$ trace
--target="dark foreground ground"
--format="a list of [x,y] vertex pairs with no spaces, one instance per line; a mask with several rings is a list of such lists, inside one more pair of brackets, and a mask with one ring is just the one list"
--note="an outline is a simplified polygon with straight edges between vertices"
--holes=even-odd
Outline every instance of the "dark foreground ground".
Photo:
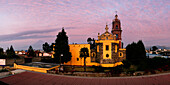
[[[78,77],[72,76],[56,75],[46,74],[31,72],[25,72],[11,76],[3,78],[0,79],[0,81],[1,81],[10,85],[170,85],[170,73],[160,74],[156,75],[132,77],[88,77]],[[0,84],[2,84],[1,82]]]

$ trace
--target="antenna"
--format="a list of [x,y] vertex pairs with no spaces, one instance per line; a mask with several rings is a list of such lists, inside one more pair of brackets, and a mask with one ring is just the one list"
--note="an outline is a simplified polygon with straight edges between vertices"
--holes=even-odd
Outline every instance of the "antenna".
[[115,19],[117,19],[118,15],[117,16],[117,11],[114,12],[116,12]]

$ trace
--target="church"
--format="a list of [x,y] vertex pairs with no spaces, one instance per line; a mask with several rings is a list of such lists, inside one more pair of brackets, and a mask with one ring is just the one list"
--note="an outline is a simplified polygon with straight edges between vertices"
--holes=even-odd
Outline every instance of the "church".
[[95,40],[95,47],[93,48],[90,47],[90,44],[69,44],[70,48],[70,52],[72,53],[72,56],[71,61],[70,61],[64,64],[66,65],[70,65],[83,66],[84,64],[84,59],[80,57],[80,52],[81,48],[88,48],[90,56],[86,58],[86,65],[89,66],[95,66],[110,67],[114,67],[118,65],[121,65],[123,60],[126,59],[126,49],[123,48],[122,40],[121,35],[122,34],[121,23],[119,19],[118,20],[118,16],[116,13],[115,17],[112,22],[112,28],[110,33],[108,30],[109,28],[107,24],[106,23],[105,32],[101,34],[99,33],[97,34],[98,38],[99,39]]

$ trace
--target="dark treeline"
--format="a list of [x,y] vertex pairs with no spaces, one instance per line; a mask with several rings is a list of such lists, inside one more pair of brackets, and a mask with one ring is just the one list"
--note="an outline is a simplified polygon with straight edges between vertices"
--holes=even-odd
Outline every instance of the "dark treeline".
[[43,50],[48,53],[52,51],[53,51],[53,47],[54,43],[51,44],[51,45],[46,42],[45,42],[42,47],[43,47]]
[[[162,57],[157,57],[150,59],[152,58],[147,58],[144,44],[143,43],[140,39],[137,43],[133,42],[133,43],[127,45],[126,50],[126,60],[123,61],[123,65],[124,63],[123,67],[127,69],[134,70],[141,70],[139,71],[143,70],[141,71],[150,70],[155,70],[159,69],[160,71],[160,69],[164,70],[168,70],[170,65],[170,59],[160,58]],[[152,48],[155,50],[158,48],[154,47]]]
[[133,42],[133,43],[127,45],[126,50],[126,59],[131,62],[131,63],[137,65],[135,64],[140,64],[141,62],[142,61],[146,59],[146,53],[144,45],[142,41],[140,39],[137,43]]
[[15,52],[13,46],[11,44],[10,48],[7,48],[6,53],[3,51],[3,48],[0,48],[0,57],[1,59],[10,58],[19,58],[19,56],[15,54]]

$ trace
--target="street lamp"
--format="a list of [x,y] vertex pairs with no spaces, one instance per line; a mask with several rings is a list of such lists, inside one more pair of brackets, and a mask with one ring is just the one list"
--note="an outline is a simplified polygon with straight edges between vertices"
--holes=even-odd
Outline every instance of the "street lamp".
[[63,67],[61,65],[61,56],[63,56],[63,54],[61,54],[60,57],[60,64],[59,73],[60,71],[63,72]]
[[61,56],[63,56],[63,54],[61,54],[60,57],[60,66],[61,64]]

